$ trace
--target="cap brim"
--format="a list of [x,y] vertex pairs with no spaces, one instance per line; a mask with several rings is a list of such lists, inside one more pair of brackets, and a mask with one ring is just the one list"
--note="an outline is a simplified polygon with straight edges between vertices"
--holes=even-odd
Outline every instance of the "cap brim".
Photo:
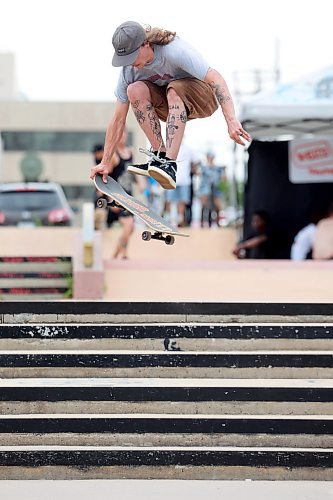
[[139,53],[140,49],[140,47],[130,54],[121,56],[115,53],[114,54],[112,61],[112,65],[115,67],[119,67],[132,65],[136,59]]

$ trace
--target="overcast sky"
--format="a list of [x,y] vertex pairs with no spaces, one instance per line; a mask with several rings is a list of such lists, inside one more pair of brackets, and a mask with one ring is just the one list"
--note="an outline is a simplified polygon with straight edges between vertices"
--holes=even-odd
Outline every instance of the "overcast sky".
[[[234,90],[234,73],[256,68],[270,70],[274,67],[276,39],[280,41],[280,64],[282,81],[287,81],[332,64],[333,60],[332,42],[333,4],[330,0],[261,0],[237,1],[211,0],[200,2],[184,0],[167,0],[163,2],[148,0],[29,0],[0,0],[0,52],[14,52],[17,58],[17,77],[20,91],[32,100],[113,100],[119,70],[110,66],[113,52],[111,40],[115,27],[126,20],[134,20],[174,30],[198,49],[208,60],[211,66],[219,70],[226,79],[231,89]],[[222,116],[217,112],[214,117],[190,125],[188,133],[190,141],[205,145],[215,144],[220,135],[225,141],[226,131]]]

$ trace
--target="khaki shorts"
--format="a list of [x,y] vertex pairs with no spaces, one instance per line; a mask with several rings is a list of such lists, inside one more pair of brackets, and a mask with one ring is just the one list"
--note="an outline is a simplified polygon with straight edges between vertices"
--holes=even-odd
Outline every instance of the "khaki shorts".
[[188,78],[172,81],[166,86],[160,86],[148,81],[143,81],[149,88],[153,105],[158,116],[162,121],[166,121],[169,111],[167,99],[167,92],[170,88],[174,89],[177,94],[184,103],[187,113],[187,119],[189,120],[199,118],[204,118],[212,115],[217,110],[218,106],[215,96],[212,89],[207,83],[198,79]]

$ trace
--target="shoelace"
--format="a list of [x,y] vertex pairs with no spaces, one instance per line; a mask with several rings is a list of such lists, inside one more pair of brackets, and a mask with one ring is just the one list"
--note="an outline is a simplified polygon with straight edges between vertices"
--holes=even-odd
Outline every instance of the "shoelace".
[[167,160],[159,157],[160,150],[158,150],[157,155],[152,151],[147,149],[141,148],[139,148],[139,151],[144,154],[145,154],[151,158],[150,162],[151,161],[155,160],[162,164],[162,163],[166,163],[169,161]]

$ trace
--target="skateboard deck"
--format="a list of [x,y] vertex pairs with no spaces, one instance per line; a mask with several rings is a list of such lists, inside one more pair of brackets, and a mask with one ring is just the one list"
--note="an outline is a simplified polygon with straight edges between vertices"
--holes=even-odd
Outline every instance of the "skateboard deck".
[[143,203],[127,193],[118,182],[109,176],[108,177],[107,183],[104,183],[101,175],[97,173],[94,179],[94,183],[97,189],[114,200],[115,203],[111,203],[102,198],[97,201],[97,206],[104,207],[108,205],[126,209],[134,215],[140,218],[154,233],[152,234],[146,230],[142,234],[142,239],[147,241],[151,239],[157,239],[165,241],[168,244],[173,244],[174,240],[173,236],[179,236],[188,237],[189,235],[178,231],[175,227]]

